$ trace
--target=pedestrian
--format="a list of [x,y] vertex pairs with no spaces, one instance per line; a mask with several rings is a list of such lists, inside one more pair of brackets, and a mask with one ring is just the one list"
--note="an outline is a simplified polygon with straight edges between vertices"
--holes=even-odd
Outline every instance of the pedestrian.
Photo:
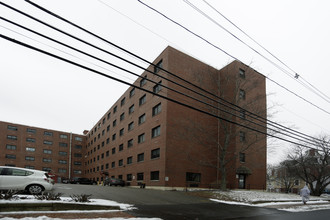
[[303,204],[306,204],[309,199],[310,191],[307,186],[306,184],[302,189],[301,188],[300,195],[301,195]]

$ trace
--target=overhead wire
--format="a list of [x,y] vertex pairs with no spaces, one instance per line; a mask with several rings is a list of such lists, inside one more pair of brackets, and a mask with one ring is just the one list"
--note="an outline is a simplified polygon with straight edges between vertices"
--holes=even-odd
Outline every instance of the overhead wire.
[[[147,7],[165,18],[175,24],[179,26],[188,32],[204,41],[205,42],[215,48],[219,50],[230,57],[239,61],[243,63],[241,60],[232,55],[228,52],[217,46],[201,36],[197,34],[181,24],[170,18],[161,12],[156,9],[145,3],[140,0],[136,0]],[[286,90],[292,94],[296,96],[306,102],[324,112],[330,115],[330,112],[318,106],[310,101],[306,99],[294,92],[267,76],[265,76],[265,78],[274,83],[280,87]]]
[[[255,118],[253,119],[260,118],[268,122],[268,125],[283,127],[287,130],[297,132],[295,133],[301,134],[308,137],[308,138],[315,139],[315,138],[302,133],[283,126],[269,120],[261,117],[258,115],[244,109],[239,106],[229,102],[226,100],[212,93],[198,86],[170,72],[160,67],[158,68],[173,76],[201,90],[202,91],[219,99],[226,103],[236,107],[237,108],[239,108],[234,111],[239,111],[244,110],[250,117]],[[148,61],[141,57],[117,45],[97,35],[66,19],[36,4],[29,0],[24,0],[27,2],[47,13],[59,19],[68,23],[81,30],[85,31],[85,32],[90,34],[98,39],[102,40],[107,43],[133,56],[146,62],[155,67],[156,66],[152,62]],[[191,88],[183,87],[186,89],[195,93],[197,93],[195,91],[190,89]],[[217,102],[222,105],[224,105],[224,104],[217,101],[213,99],[210,100]],[[207,97],[206,98],[210,99],[211,98]],[[226,107],[230,107],[226,105],[225,105]],[[202,96],[205,97],[203,94]]]

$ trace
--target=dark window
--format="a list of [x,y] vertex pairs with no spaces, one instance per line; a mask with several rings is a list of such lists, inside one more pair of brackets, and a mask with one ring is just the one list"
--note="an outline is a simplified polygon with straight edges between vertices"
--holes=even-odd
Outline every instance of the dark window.
[[138,121],[140,125],[141,124],[144,123],[146,119],[146,115],[144,114],[140,116]]
[[110,125],[108,125],[107,128],[107,133],[110,129]]
[[116,125],[116,120],[114,120],[113,123],[113,127],[117,126]]
[[75,149],[82,149],[82,145],[75,145]]
[[58,160],[59,164],[67,164],[67,161],[65,160],[59,160],[59,162]]
[[8,154],[7,155],[6,153],[5,158],[10,159],[16,159],[16,155]]
[[107,138],[106,140],[106,144],[109,144],[110,140],[110,138]]
[[74,139],[77,141],[83,141],[82,137],[75,137]]
[[112,168],[116,167],[115,166],[115,162],[112,162],[111,165]]
[[140,134],[138,137],[138,143],[143,143],[145,140],[145,134],[143,133],[144,134]]
[[52,161],[52,159],[48,158],[43,158],[43,162],[47,163],[51,163]]
[[153,92],[155,93],[159,93],[162,87],[162,85],[161,87],[162,81],[161,81],[153,87]]
[[103,124],[105,124],[105,118],[103,118],[102,123]]
[[140,81],[140,87],[143,87],[147,82],[147,76],[143,77]]
[[17,146],[16,148],[16,145],[12,145],[8,144],[6,145],[6,149],[11,150],[16,150]]
[[74,161],[74,165],[78,165],[78,166],[82,165],[82,162],[78,161]]
[[105,169],[109,169],[109,163],[106,163]]
[[118,162],[118,166],[123,166],[123,159],[120,159]]
[[199,173],[195,173],[187,172],[186,175],[186,181],[191,182],[201,182],[201,174]]
[[245,153],[241,153],[240,151],[239,156],[239,161],[241,162],[245,162]]
[[116,152],[116,148],[112,148],[112,154],[115,154]]
[[107,115],[107,119],[110,119],[111,115],[111,113],[110,111]]
[[240,111],[240,118],[242,119],[246,119],[246,111],[242,109]]
[[129,109],[129,114],[132,114],[134,111],[134,104],[130,106]]
[[53,133],[48,131],[45,131],[44,134],[44,136],[53,136]]
[[52,145],[54,143],[51,141],[44,140],[43,143],[46,145]]
[[35,143],[35,139],[33,138],[26,138],[26,142],[28,142]]
[[17,136],[11,135],[7,135],[7,139],[13,140],[17,140]]
[[119,151],[122,151],[124,147],[123,143],[122,145],[121,143],[119,146]]
[[144,173],[137,173],[137,181],[143,181],[144,179]]
[[116,134],[113,134],[112,137],[113,142],[116,138]]
[[68,146],[67,143],[65,143],[59,142],[59,146],[62,147],[67,147]]
[[140,153],[142,154],[138,154],[137,157],[137,162],[141,162],[144,161],[144,153]]
[[158,126],[152,129],[152,138],[156,137],[160,135],[160,126]]
[[154,67],[154,73],[158,73],[163,66],[163,60],[160,60]]
[[52,154],[52,150],[46,149],[45,150],[44,148],[43,153],[48,154]]
[[25,160],[30,161],[35,161],[35,157],[31,156],[27,156],[26,155]]
[[135,88],[133,88],[130,90],[129,97],[130,97],[134,96],[135,92]]
[[241,142],[245,142],[246,139],[245,132],[241,131],[239,133],[240,140]]
[[159,158],[160,156],[160,148],[158,148],[151,151],[151,159]]
[[131,156],[127,158],[127,164],[131,164],[133,161],[133,157]]
[[18,130],[16,126],[8,125],[7,128],[9,130],[17,131]]
[[67,152],[59,151],[59,155],[64,156],[68,155],[67,154]]
[[128,149],[129,148],[133,146],[133,139],[129,139],[131,140],[128,140],[127,145]]
[[245,100],[246,94],[244,90],[240,89],[239,93],[239,97],[240,99]]
[[122,107],[125,103],[125,96],[121,101],[121,105]]
[[106,157],[109,157],[109,151],[106,151]]
[[152,116],[158,115],[161,111],[161,103],[158,104],[152,108]]
[[239,69],[239,76],[244,79],[245,79],[245,71],[241,69]]
[[122,128],[121,130],[120,128],[119,135],[122,136],[124,135],[124,128]]
[[132,174],[127,174],[127,181],[132,181]]
[[82,157],[82,154],[78,153],[74,153],[74,157]]
[[128,131],[131,131],[134,127],[134,122],[132,122],[128,124]]
[[150,173],[150,180],[159,180],[159,171],[153,171],[151,172]]
[[67,139],[68,137],[68,136],[64,134],[60,134],[60,138],[63,139]]
[[35,134],[36,133],[36,129],[28,128],[27,127],[27,132],[33,134]]
[[113,113],[116,113],[117,111],[117,106],[115,106],[113,110]]
[[142,96],[139,100],[139,104],[140,106],[144,104],[146,101],[146,94]]

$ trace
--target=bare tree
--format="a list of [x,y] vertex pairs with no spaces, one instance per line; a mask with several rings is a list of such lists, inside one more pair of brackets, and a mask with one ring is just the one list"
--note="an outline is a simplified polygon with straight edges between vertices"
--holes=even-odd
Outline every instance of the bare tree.
[[289,171],[291,175],[299,176],[303,180],[306,182],[311,190],[312,195],[318,196],[322,194],[326,186],[330,184],[330,137],[323,135],[314,140],[314,144],[310,144],[307,149],[305,143],[304,146],[299,145],[295,146],[293,152],[288,155],[288,161],[286,166]]

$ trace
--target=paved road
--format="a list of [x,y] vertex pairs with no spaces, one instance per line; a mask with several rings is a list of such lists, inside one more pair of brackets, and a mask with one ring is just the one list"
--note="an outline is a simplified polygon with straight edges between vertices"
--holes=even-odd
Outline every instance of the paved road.
[[301,220],[308,219],[329,219],[330,214],[330,210],[312,212],[296,213],[291,213],[275,210],[277,209],[251,207],[247,206],[230,205],[212,202],[208,199],[190,195],[184,192],[170,191],[162,191],[146,189],[141,189],[125,187],[114,187],[98,186],[82,185],[60,184],[56,184],[54,191],[64,193],[64,196],[68,196],[74,194],[92,194],[92,198],[113,200],[122,203],[133,204],[137,209],[130,211],[131,214],[138,217],[158,217],[167,220],[174,220],[187,219],[192,220],[215,219],[227,219],[272,220],[279,219],[283,220],[290,219],[297,219]]

